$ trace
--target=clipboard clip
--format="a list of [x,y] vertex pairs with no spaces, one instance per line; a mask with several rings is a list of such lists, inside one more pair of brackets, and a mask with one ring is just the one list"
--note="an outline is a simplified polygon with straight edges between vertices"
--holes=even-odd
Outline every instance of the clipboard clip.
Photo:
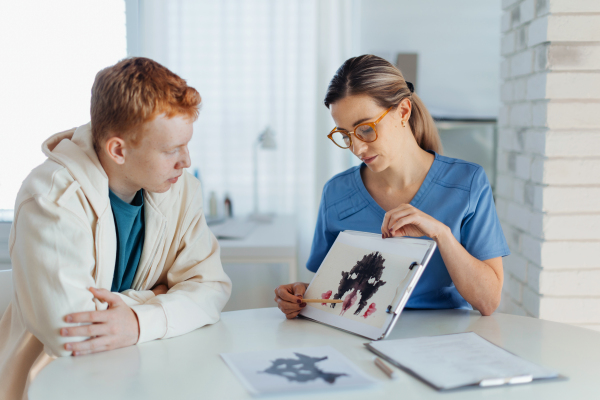
[[522,375],[524,376],[519,376],[504,378],[499,378],[485,379],[479,382],[479,387],[497,386],[509,384],[510,385],[516,384],[520,384],[532,382],[533,378],[532,375]]
[[[404,292],[403,291],[402,296],[400,300],[396,306],[393,312],[393,314],[398,314],[400,308],[404,306],[414,287],[410,286],[408,286]],[[416,267],[420,266],[420,264],[416,262],[414,262],[409,266],[409,270],[411,271]],[[387,314],[392,313],[392,309],[394,308],[393,304],[390,304],[387,308],[386,310]],[[403,301],[405,296],[406,297],[406,301]],[[394,303],[395,297],[392,302],[393,303]]]

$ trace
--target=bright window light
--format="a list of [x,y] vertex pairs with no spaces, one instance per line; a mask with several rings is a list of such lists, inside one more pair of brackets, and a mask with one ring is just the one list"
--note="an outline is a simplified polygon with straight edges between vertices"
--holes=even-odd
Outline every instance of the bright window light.
[[126,43],[125,0],[21,0],[0,2],[0,109],[2,113],[0,120],[0,209],[12,209],[20,186],[30,171],[46,159],[41,150],[42,142],[55,133],[87,123],[90,118],[90,92],[96,73],[103,68],[113,64],[127,55]]

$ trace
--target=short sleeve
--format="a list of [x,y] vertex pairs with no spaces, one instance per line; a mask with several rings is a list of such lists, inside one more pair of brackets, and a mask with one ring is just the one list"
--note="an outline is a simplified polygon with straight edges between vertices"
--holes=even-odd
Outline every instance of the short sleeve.
[[467,214],[463,220],[461,230],[461,243],[468,252],[474,257],[480,260],[485,260],[493,258],[507,256],[510,252],[498,218],[490,185],[484,170],[480,167],[475,173],[471,184],[471,188],[469,198],[469,206]]
[[326,194],[327,184],[324,189],[320,204],[310,255],[306,265],[309,271],[316,272],[336,239],[337,235],[327,229],[327,217]]

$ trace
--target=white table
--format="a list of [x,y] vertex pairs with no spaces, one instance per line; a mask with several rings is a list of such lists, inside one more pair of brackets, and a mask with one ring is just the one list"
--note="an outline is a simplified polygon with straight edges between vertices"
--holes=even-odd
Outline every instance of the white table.
[[[221,321],[214,325],[202,328],[180,337],[87,356],[59,358],[43,369],[34,381],[29,392],[30,400],[47,399],[100,399],[244,399],[251,398],[220,358],[219,353],[249,351],[266,349],[331,345],[344,353],[361,368],[380,382],[379,386],[370,389],[310,394],[310,400],[419,399],[467,400],[472,399],[600,399],[600,333],[582,328],[525,317],[503,314],[482,317],[478,312],[461,310],[405,311],[390,338],[401,338],[473,331],[494,343],[526,359],[556,370],[568,377],[567,381],[554,381],[506,387],[439,392],[401,371],[397,380],[389,380],[373,363],[373,355],[362,346],[368,340],[306,320],[288,320],[275,308],[224,312]],[[309,396],[289,395],[284,398],[303,399]]]
[[223,263],[284,264],[288,264],[288,276],[289,282],[297,282],[296,242],[296,224],[293,216],[279,215],[274,217],[273,221],[268,223],[258,223],[256,228],[246,237],[238,240],[230,239],[218,239],[221,246],[221,259]]

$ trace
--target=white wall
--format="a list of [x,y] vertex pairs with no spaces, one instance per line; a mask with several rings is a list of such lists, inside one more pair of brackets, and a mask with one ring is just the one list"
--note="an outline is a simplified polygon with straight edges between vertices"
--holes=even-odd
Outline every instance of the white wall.
[[394,63],[398,52],[413,52],[419,54],[417,92],[434,116],[489,117],[496,117],[500,106],[500,32],[501,10],[500,0],[362,0],[360,13],[360,53],[372,53],[383,57]]

